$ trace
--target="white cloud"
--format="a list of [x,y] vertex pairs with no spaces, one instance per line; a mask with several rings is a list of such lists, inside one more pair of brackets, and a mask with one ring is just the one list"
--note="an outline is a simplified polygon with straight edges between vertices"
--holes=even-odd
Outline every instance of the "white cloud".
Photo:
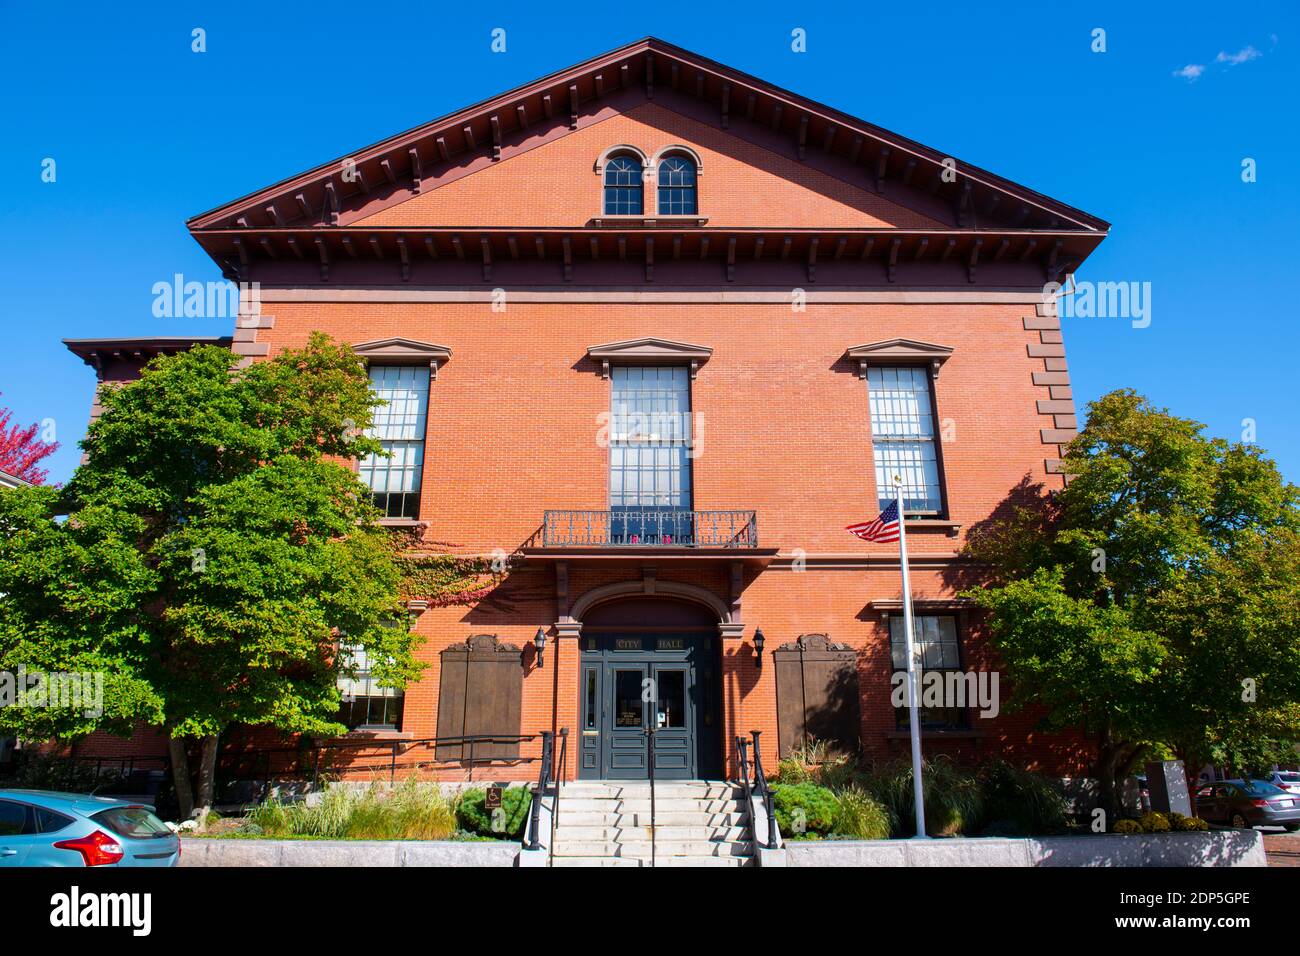
[[1223,63],[1234,66],[1261,57],[1262,53],[1252,45],[1249,45],[1233,55],[1223,51],[1219,52],[1216,58],[1216,62]]
[[1202,75],[1205,69],[1205,65],[1195,64],[1188,64],[1181,69],[1173,72],[1173,76],[1184,78],[1190,82],[1195,80]]

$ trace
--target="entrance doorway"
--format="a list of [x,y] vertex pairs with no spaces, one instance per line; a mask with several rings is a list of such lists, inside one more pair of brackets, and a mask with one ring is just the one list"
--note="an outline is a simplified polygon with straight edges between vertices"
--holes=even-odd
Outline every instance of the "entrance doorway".
[[581,642],[579,779],[645,780],[649,776],[651,744],[647,730],[653,730],[654,775],[657,780],[716,778],[722,774],[719,636],[697,625],[617,625],[600,623],[611,619],[682,619],[684,607],[692,618],[704,616],[674,602],[621,601],[618,613],[593,614],[595,621],[585,621]]

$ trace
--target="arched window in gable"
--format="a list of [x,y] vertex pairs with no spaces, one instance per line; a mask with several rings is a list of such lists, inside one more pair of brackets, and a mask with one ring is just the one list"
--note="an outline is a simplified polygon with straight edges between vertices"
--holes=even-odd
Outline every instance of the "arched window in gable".
[[695,163],[689,156],[674,154],[663,158],[659,163],[657,172],[658,210],[659,215],[698,215],[697,188],[697,169]]
[[643,167],[639,158],[630,154],[620,154],[606,160],[604,168],[604,214],[609,215],[642,215],[644,210],[643,203]]

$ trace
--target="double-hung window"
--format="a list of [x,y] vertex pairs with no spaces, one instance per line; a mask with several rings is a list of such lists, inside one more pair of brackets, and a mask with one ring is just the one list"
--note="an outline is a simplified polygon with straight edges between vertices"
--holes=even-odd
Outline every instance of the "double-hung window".
[[939,515],[943,508],[935,434],[935,426],[930,373],[926,368],[871,366],[868,370],[868,386],[877,495],[882,509],[896,498],[894,476],[902,479],[904,514]]
[[359,646],[343,644],[340,648],[340,654],[344,655],[345,667],[353,676],[339,678],[338,685],[342,698],[338,720],[349,729],[382,729],[399,730],[401,726],[404,699],[403,690],[378,686],[371,676],[369,659],[365,650]]
[[380,439],[387,456],[369,455],[360,463],[359,476],[372,492],[374,503],[387,518],[418,518],[429,394],[430,372],[428,366],[380,366],[370,368],[371,389],[388,404],[375,410],[373,435]]
[[637,544],[690,544],[693,533],[690,520],[692,494],[689,369],[681,366],[613,367],[610,427],[610,534],[612,543]]
[[[913,646],[915,662],[919,673],[938,672],[944,673],[960,671],[961,665],[956,617],[950,616],[914,615],[913,620]],[[954,706],[918,707],[922,727],[938,729],[953,729],[964,728],[968,722],[966,708]],[[905,675],[907,666],[904,617],[900,614],[894,614],[889,617],[893,672]],[[896,720],[898,728],[907,728],[909,724],[908,708],[905,706],[897,709]]]

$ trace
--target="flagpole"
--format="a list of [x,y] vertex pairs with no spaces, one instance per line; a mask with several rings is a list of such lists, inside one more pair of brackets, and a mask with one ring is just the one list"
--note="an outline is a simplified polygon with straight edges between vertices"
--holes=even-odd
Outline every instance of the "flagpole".
[[900,562],[902,579],[905,646],[907,664],[909,721],[917,839],[927,839],[923,793],[920,724],[918,711],[919,675],[915,659],[913,614],[909,575],[904,515],[903,486],[900,476],[894,475],[899,535]]

